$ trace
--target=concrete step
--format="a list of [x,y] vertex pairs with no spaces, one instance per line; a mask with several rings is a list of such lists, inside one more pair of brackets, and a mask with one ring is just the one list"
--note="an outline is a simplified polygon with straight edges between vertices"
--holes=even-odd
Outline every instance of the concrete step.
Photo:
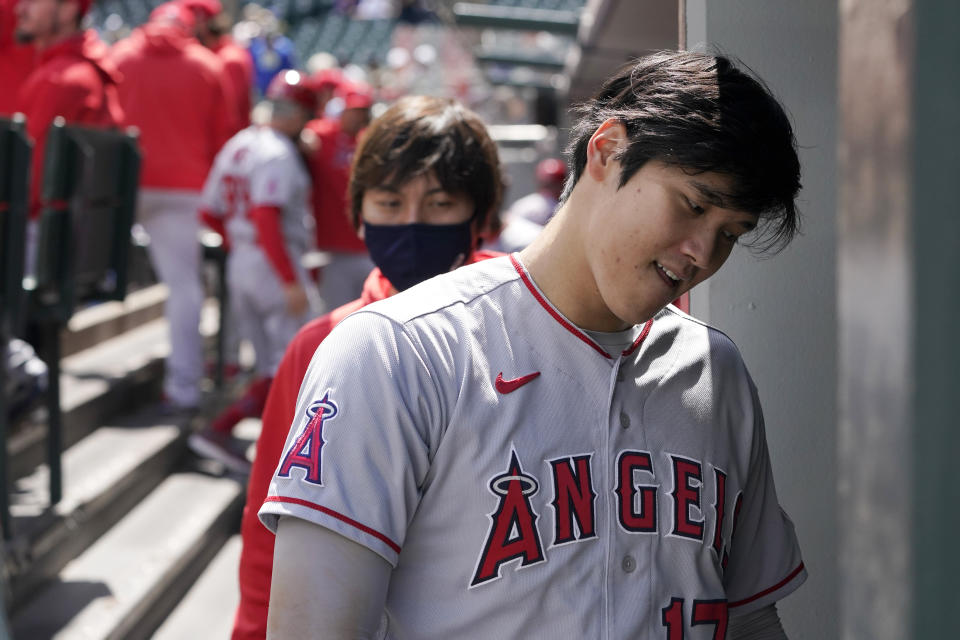
[[[11,624],[14,637],[42,640],[46,638],[111,640],[148,637],[157,628],[230,535],[238,530],[244,492],[243,484],[228,477],[212,477],[193,470],[171,475],[86,551],[64,567],[57,579],[14,615]],[[203,628],[190,637],[209,637]]]
[[[169,340],[166,320],[159,318],[138,325],[112,337],[104,339],[92,346],[61,359],[61,399],[63,442],[65,448],[75,443],[114,416],[160,400],[162,389],[164,360],[169,353]],[[18,478],[30,473],[46,460],[47,423],[45,410],[40,409],[16,426],[8,440],[8,456],[11,478]],[[211,299],[204,305],[200,329],[209,344],[217,331],[218,319],[216,302]],[[149,300],[161,293],[166,294],[165,286],[149,287]],[[224,394],[234,393],[233,389],[225,389]]]
[[[72,445],[117,414],[160,399],[163,370],[163,359],[169,351],[166,321],[157,319],[62,359],[60,382],[63,440],[64,448]],[[46,459],[45,445],[47,426],[45,411],[41,410],[17,426],[7,443],[11,477],[18,478],[30,473]]]
[[231,635],[236,609],[239,603],[239,592],[237,575],[242,544],[240,534],[234,534],[223,546],[197,581],[153,636],[153,640],[179,640],[202,637],[212,640],[227,640]]
[[65,357],[86,349],[120,334],[163,316],[164,305],[168,295],[168,288],[160,283],[130,293],[123,301],[115,301],[100,303],[78,311],[71,317],[61,336],[61,353]]
[[142,411],[110,422],[66,450],[62,457],[64,495],[52,509],[49,505],[49,469],[43,464],[31,474],[17,481],[11,495],[12,539],[8,545],[6,557],[12,608],[20,607],[42,585],[103,534],[161,482],[170,472],[183,456],[187,428],[163,417]]

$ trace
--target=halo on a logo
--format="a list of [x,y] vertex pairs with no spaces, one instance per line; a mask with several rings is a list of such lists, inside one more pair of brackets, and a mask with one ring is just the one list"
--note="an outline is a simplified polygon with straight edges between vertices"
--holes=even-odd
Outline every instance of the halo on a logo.
[[490,490],[501,496],[507,496],[511,482],[516,481],[521,484],[522,495],[527,496],[534,494],[538,491],[538,484],[535,478],[529,475],[521,474],[517,475],[506,473],[492,479],[490,483]]
[[322,410],[322,413],[324,420],[328,420],[336,416],[338,409],[335,403],[328,399],[328,396],[324,396],[324,398],[314,402],[309,405],[306,411],[308,418],[312,419],[316,414],[318,410]]

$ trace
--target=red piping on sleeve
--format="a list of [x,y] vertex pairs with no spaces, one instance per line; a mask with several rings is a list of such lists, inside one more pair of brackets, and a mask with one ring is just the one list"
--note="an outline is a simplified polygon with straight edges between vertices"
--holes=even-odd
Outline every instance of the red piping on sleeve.
[[788,575],[788,576],[778,583],[771,587],[745,599],[729,603],[728,606],[729,608],[741,606],[745,605],[763,597],[781,588],[791,581],[805,569],[803,562]]
[[269,496],[265,499],[265,503],[269,502],[288,503],[303,506],[325,514],[337,519],[353,527],[378,539],[386,544],[394,551],[399,554],[401,547],[385,535],[348,517],[330,509],[305,500],[290,497],[276,496]]

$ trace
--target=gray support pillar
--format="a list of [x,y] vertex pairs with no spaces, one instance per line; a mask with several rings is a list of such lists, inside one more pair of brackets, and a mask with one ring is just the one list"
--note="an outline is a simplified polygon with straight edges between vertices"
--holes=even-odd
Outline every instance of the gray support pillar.
[[960,451],[960,335],[957,330],[960,313],[960,216],[957,205],[960,128],[960,45],[955,38],[960,12],[958,4],[923,0],[846,0],[841,3],[840,92],[840,215],[838,257],[840,368],[839,478],[842,638],[884,640],[957,637],[956,611],[960,608],[960,563],[955,542],[960,523],[960,496],[955,469]]
[[913,392],[911,361],[913,328],[912,304],[910,173],[910,83],[912,25],[908,11],[911,0],[893,0],[879,4],[870,0],[851,0],[841,5],[839,88],[840,126],[839,159],[838,316],[840,354],[838,459],[842,633],[844,638],[891,640],[908,638],[907,617],[910,607],[912,461],[909,422]]
[[957,479],[957,468],[960,463],[960,206],[957,199],[960,164],[960,3],[925,0],[914,4],[916,27],[916,60],[913,73],[915,99],[914,174],[914,305],[916,337],[914,358],[916,373],[914,457],[914,584],[915,602],[912,622],[914,639],[958,636],[957,613],[960,609],[960,555],[957,551],[957,537],[960,530],[960,483]]

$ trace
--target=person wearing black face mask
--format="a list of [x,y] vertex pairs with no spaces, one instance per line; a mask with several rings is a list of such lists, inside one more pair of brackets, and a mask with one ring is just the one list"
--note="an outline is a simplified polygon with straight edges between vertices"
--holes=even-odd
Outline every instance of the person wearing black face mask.
[[429,278],[449,271],[463,263],[472,250],[473,238],[472,202],[466,194],[446,192],[432,172],[412,178],[400,187],[385,186],[369,190],[365,193],[362,210],[363,224],[361,232],[372,258],[397,291],[402,291]]
[[349,188],[351,222],[364,241],[377,268],[370,273],[359,298],[306,325],[290,343],[271,386],[262,417],[262,427],[252,467],[242,525],[243,548],[240,563],[240,601],[232,637],[236,640],[265,637],[275,537],[257,521],[257,511],[264,500],[293,417],[299,388],[311,358],[318,345],[340,321],[355,310],[465,264],[500,255],[478,249],[480,236],[495,236],[499,223],[498,212],[503,188],[496,148],[479,116],[453,101],[431,97],[408,97],[399,101],[371,124],[359,145],[354,160]]

